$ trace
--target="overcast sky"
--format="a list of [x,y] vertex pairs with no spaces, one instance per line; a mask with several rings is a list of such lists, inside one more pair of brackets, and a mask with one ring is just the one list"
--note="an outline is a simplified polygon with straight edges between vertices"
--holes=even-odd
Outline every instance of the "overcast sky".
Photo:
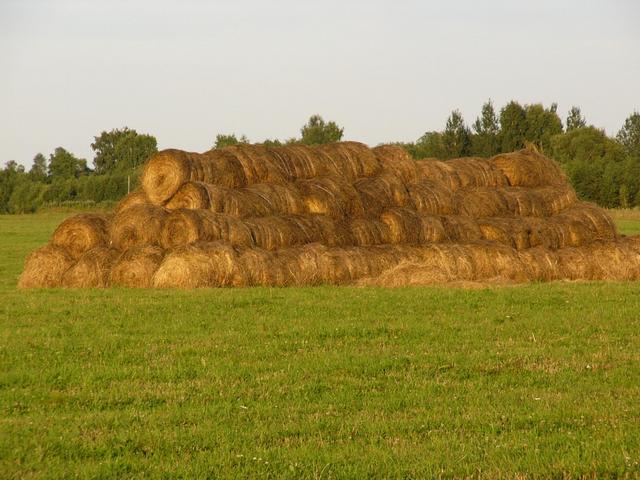
[[90,143],[101,131],[125,126],[157,136],[160,148],[172,147],[196,151],[210,149],[217,133],[245,133],[252,141],[295,136],[311,114],[318,113],[346,128],[344,137],[374,145],[382,142],[415,140],[425,131],[442,129],[451,109],[459,108],[469,125],[476,118],[484,101],[491,97],[498,108],[512,98],[522,103],[557,102],[563,120],[572,104],[580,106],[588,121],[614,135],[631,112],[640,109],[640,0],[437,1],[399,0],[209,0],[0,0],[0,164],[12,159],[29,166],[36,152],[48,154],[59,145],[91,161]]

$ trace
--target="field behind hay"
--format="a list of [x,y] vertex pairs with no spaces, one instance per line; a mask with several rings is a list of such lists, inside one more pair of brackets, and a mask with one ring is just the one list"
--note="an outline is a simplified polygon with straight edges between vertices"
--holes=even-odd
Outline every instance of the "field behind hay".
[[[538,476],[638,477],[640,469],[640,283],[560,283],[474,290],[431,288],[370,289],[339,287],[187,291],[81,290],[16,291],[15,284],[26,253],[45,242],[66,213],[51,213],[29,216],[0,216],[0,470],[2,478],[58,478],[67,476],[117,478],[137,476],[327,478],[461,476],[512,477],[514,473]],[[623,233],[640,234],[640,214],[613,212]]]

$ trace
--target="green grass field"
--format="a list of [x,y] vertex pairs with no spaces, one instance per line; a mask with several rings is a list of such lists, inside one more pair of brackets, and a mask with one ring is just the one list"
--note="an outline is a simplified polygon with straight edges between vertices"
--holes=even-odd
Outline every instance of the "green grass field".
[[[470,290],[435,288],[316,288],[172,291],[110,289],[19,291],[14,286],[27,252],[45,242],[65,214],[52,213],[29,216],[0,216],[0,478],[320,478],[539,477],[640,478],[640,283],[559,283]],[[640,219],[618,218],[624,233],[640,233]]]

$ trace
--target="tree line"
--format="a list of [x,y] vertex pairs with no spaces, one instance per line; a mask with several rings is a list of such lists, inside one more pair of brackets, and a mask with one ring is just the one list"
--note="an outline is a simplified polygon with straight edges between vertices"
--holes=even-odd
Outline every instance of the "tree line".
[[[640,206],[640,114],[635,112],[627,118],[615,138],[608,137],[604,131],[588,124],[578,107],[572,107],[564,124],[558,114],[556,103],[547,108],[540,104],[522,105],[512,100],[497,112],[490,100],[482,106],[480,114],[469,128],[458,110],[453,110],[442,131],[428,131],[414,142],[396,142],[417,159],[433,157],[443,159],[471,156],[486,157],[527,147],[536,149],[560,162],[581,198],[608,207],[625,207]],[[47,157],[41,153],[36,154],[29,171],[15,161],[8,161],[0,172],[0,213],[29,213],[48,205],[114,202],[136,187],[143,163],[157,151],[157,142],[154,136],[125,127],[101,132],[90,145],[94,155],[91,169],[85,161],[60,146]],[[284,140],[266,139],[259,143],[269,146],[295,144],[318,145],[342,140],[344,129],[332,121],[326,122],[320,115],[313,115],[300,130],[300,137]],[[218,134],[211,147],[217,148],[250,141],[246,135]]]

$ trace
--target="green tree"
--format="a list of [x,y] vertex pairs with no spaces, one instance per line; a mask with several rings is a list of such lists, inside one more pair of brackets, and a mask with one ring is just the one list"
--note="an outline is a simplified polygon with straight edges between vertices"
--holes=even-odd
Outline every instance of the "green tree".
[[499,121],[500,123],[500,146],[502,152],[509,152],[523,148],[526,139],[527,127],[526,109],[515,101],[510,101],[506,106],[501,109]]
[[215,141],[214,148],[221,148],[234,145],[241,143],[242,144],[249,144],[249,139],[245,135],[241,135],[239,140],[235,134],[225,135],[227,134],[218,134]]
[[5,163],[5,168],[0,170],[0,213],[10,213],[11,211],[9,203],[14,190],[25,175],[23,166],[12,160]]
[[469,155],[471,148],[471,135],[469,130],[465,123],[461,114],[458,110],[454,110],[447,120],[445,128],[442,134],[443,158],[456,158]]
[[434,131],[429,131],[422,135],[415,144],[406,144],[406,148],[413,157],[417,159],[426,158],[442,158],[445,156],[445,152],[442,133]]
[[47,177],[47,164],[45,156],[41,152],[35,155],[31,169],[29,171],[29,178],[33,181],[38,182],[42,182],[46,181]]
[[526,105],[525,112],[526,124],[525,139],[534,144],[543,152],[549,152],[551,147],[551,138],[556,135],[563,132],[561,120],[557,114],[557,105],[553,103],[550,108],[546,109],[540,104]]
[[487,157],[498,154],[500,150],[499,139],[500,127],[498,118],[496,114],[491,100],[488,100],[482,107],[481,116],[477,118],[473,125],[473,129],[476,133],[472,137],[472,154]]
[[576,129],[586,127],[586,119],[582,116],[580,108],[576,106],[572,106],[568,114],[566,121],[566,131],[569,132]]
[[108,132],[104,131],[98,136],[94,138],[94,142],[90,145],[95,153],[93,161],[96,173],[101,174],[111,172],[117,170],[122,171],[134,169],[142,164],[151,156],[157,152],[157,142],[154,136],[146,134],[138,134],[136,130],[125,127],[121,129],[114,129]]
[[87,171],[86,160],[77,158],[62,147],[57,147],[49,159],[49,174],[53,180],[59,179],[76,178]]
[[[551,140],[551,156],[563,165],[573,185],[580,197],[607,207],[615,207],[620,205],[621,198],[625,196],[630,199],[635,198],[640,186],[640,177],[633,178],[633,172],[637,171],[638,165],[631,162],[625,153],[624,147],[614,140],[606,136],[605,131],[589,126],[554,136]],[[621,185],[626,185],[627,192],[620,193]]]
[[307,123],[301,129],[301,137],[300,142],[307,145],[318,145],[341,141],[344,129],[339,127],[334,121],[325,122],[320,115],[312,115]]
[[618,133],[616,137],[619,143],[623,145],[629,155],[635,158],[640,158],[640,113],[635,112],[627,118],[623,126]]

